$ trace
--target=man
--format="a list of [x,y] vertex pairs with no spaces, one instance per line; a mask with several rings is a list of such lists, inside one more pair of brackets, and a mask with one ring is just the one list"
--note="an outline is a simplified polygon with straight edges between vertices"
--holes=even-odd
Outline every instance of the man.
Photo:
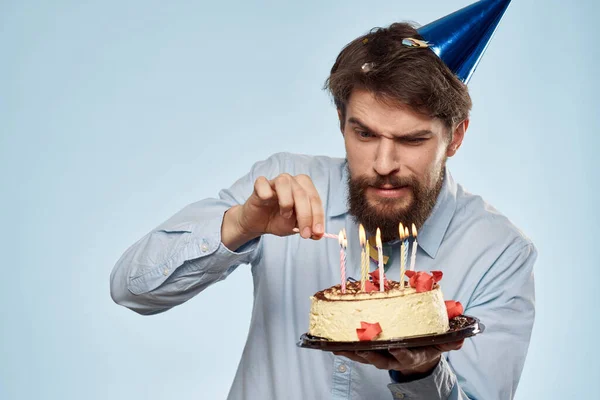
[[[532,243],[500,213],[453,181],[445,161],[457,153],[468,127],[471,102],[464,80],[430,49],[420,33],[407,24],[394,24],[388,28],[375,30],[351,42],[339,55],[326,83],[335,101],[347,154],[346,160],[281,153],[255,164],[249,173],[220,194],[218,199],[207,199],[191,204],[130,247],[117,263],[111,276],[111,295],[116,302],[144,315],[159,313],[190,299],[208,286],[227,277],[239,264],[251,264],[254,283],[254,308],[247,341],[230,394],[229,399],[360,399],[401,398],[428,399],[508,399],[514,395],[527,351],[534,318],[533,266],[537,253]],[[308,327],[309,295],[339,282],[339,248],[336,241],[321,239],[325,231],[334,232],[347,228],[351,249],[358,249],[357,224],[361,222],[372,235],[379,226],[391,260],[398,260],[398,222],[414,222],[419,229],[418,270],[442,270],[444,297],[461,301],[467,315],[478,317],[486,326],[486,332],[463,342],[437,347],[395,350],[385,354],[365,352],[336,354],[297,348],[295,343]],[[348,275],[359,276],[359,255],[357,250],[348,252]],[[399,276],[399,263],[387,262],[387,276]]]

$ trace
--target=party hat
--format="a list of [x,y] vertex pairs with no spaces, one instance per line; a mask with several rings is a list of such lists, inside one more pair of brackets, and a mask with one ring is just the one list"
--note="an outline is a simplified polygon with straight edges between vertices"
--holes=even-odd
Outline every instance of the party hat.
[[[426,43],[457,76],[465,85],[469,81],[488,45],[499,23],[511,0],[481,0],[424,26],[417,30]],[[417,47],[422,47],[418,40],[408,39],[406,45]]]

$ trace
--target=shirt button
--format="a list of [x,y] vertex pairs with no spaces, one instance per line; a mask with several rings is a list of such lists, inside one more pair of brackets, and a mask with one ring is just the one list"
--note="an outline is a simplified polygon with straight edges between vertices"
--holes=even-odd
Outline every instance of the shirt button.
[[209,249],[209,247],[207,243],[205,242],[204,241],[200,247],[202,251],[203,252],[207,252]]
[[163,275],[166,276],[169,274],[169,269],[167,268],[166,267],[163,271]]
[[338,371],[341,373],[345,373],[347,370],[347,368],[345,364],[341,364],[338,368]]
[[394,396],[395,399],[402,399],[404,398],[404,394],[402,393],[395,393]]

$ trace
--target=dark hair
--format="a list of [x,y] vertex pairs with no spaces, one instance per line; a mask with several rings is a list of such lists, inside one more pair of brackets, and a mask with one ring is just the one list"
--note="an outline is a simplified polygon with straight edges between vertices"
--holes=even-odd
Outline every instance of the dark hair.
[[342,116],[342,130],[346,112],[346,105],[353,89],[364,89],[370,91],[381,100],[390,104],[405,105],[424,115],[442,120],[449,129],[453,129],[456,125],[468,117],[472,104],[467,86],[456,77],[431,49],[408,47],[402,44],[404,38],[422,39],[413,26],[407,23],[395,23],[386,28],[374,28],[369,33],[354,40],[344,47],[338,56],[325,85],[325,89],[329,90]]

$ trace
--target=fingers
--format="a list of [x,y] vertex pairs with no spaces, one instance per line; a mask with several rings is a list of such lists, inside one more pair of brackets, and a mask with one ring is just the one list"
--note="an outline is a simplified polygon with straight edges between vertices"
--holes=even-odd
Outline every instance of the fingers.
[[312,225],[311,229],[313,238],[317,239],[323,236],[324,231],[325,219],[324,210],[321,198],[316,189],[312,180],[308,175],[297,175],[296,180],[307,193],[310,203],[312,218]]
[[260,177],[256,179],[254,186],[254,194],[264,203],[268,203],[273,200],[275,196],[275,192],[273,191],[271,186],[268,180],[264,176],[260,176]]
[[436,346],[423,346],[425,347],[394,349],[390,349],[390,354],[394,357],[397,362],[396,366],[392,369],[403,371],[411,371],[414,373],[421,373],[432,370],[439,362],[441,353]]
[[457,342],[448,343],[444,344],[436,345],[435,347],[441,352],[446,352],[461,349],[464,343],[464,339]]
[[396,360],[388,355],[383,354],[375,351],[361,351],[356,354],[367,362],[367,363],[372,365],[379,369],[387,370],[394,369],[398,369],[399,364]]
[[312,228],[313,222],[312,208],[309,196],[307,192],[296,180],[292,180],[292,188],[294,204],[294,207],[296,214],[297,225],[300,231],[301,236],[306,239],[311,237],[313,232]]
[[[423,347],[409,349],[409,348],[390,349],[384,352],[376,351],[362,351],[352,352],[342,351],[334,352],[335,355],[342,356],[356,362],[372,365],[379,369],[386,370],[408,371],[408,373],[421,373],[432,370],[439,362],[441,355],[441,351],[435,346],[427,346]],[[459,342],[451,344],[454,348],[460,345]]]
[[278,200],[279,206],[279,212],[282,217],[290,219],[294,211],[294,197],[292,191],[292,177],[288,174],[283,174],[278,176],[270,182],[270,185],[276,194]]
[[345,357],[353,361],[361,363],[367,363],[365,359],[359,356],[354,352],[348,351],[336,351],[332,353],[336,354],[334,355]]
[[414,362],[414,355],[411,350],[404,348],[400,348],[396,349],[390,349],[389,351],[392,357],[394,357],[399,364],[404,365],[412,365]]
[[440,352],[432,346],[423,347],[410,349],[406,348],[396,349],[390,349],[390,353],[397,362],[397,367],[393,369],[402,370],[411,370],[434,360],[439,356]]
[[396,360],[388,355],[375,351],[360,351],[354,352],[342,351],[334,352],[335,355],[342,356],[359,363],[372,365],[379,369],[393,369],[399,365]]
[[310,177],[306,175],[299,175],[295,177],[288,174],[282,174],[269,182],[271,188],[278,200],[281,216],[285,218],[291,218],[294,212],[300,234],[303,238],[312,238],[318,239],[324,234],[324,212],[322,203],[317,191]]

